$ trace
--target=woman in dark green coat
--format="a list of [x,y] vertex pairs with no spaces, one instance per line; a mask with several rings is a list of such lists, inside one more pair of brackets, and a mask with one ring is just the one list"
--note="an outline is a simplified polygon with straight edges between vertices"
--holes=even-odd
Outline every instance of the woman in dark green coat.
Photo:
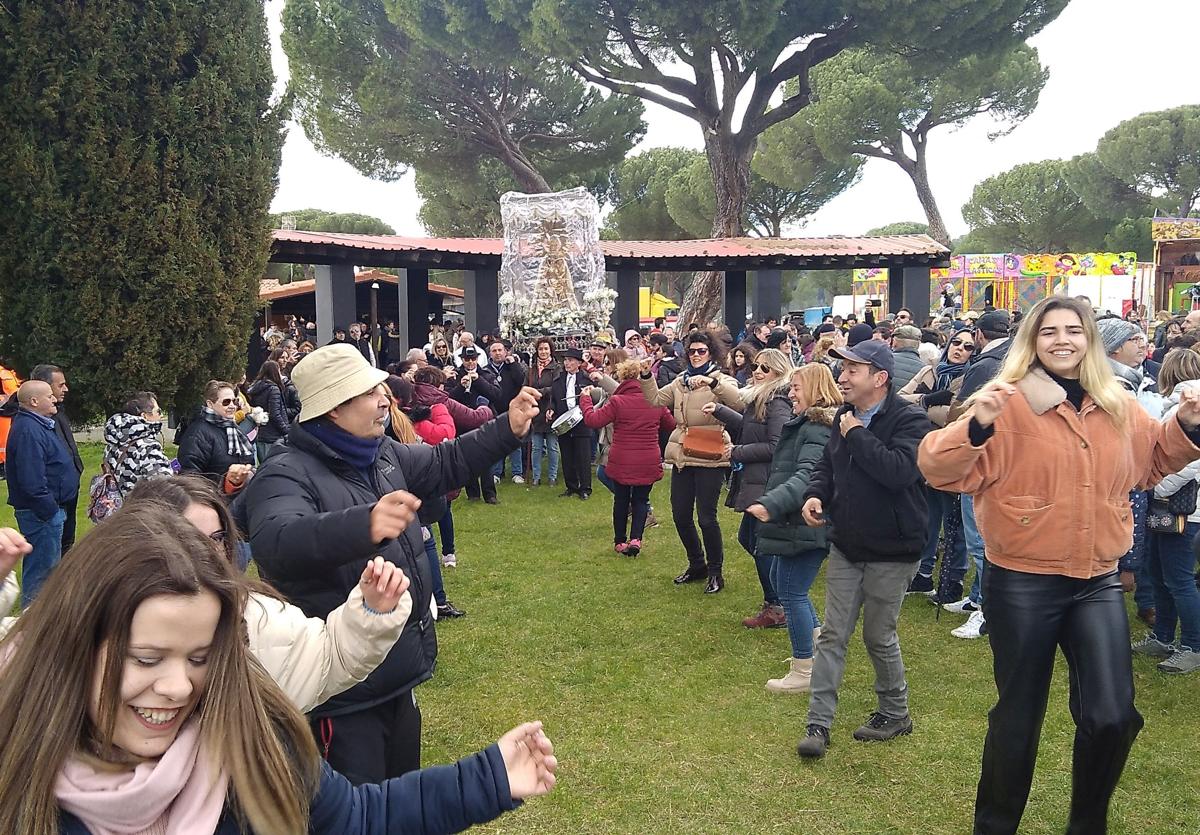
[[819,621],[808,593],[827,554],[826,528],[806,526],[800,513],[812,470],[821,457],[831,434],[832,419],[843,399],[827,366],[813,363],[792,372],[789,391],[794,417],[784,425],[772,458],[765,493],[745,511],[760,521],[756,554],[773,558],[772,584],[785,610],[792,649],[789,672],[782,678],[767,681],[767,690],[779,693],[800,693],[809,691],[813,663],[814,637]]

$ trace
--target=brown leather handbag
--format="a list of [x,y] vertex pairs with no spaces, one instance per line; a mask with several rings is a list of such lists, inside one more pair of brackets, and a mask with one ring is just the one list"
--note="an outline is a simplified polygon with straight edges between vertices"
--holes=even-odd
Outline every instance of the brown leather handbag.
[[721,428],[707,427],[687,427],[684,432],[682,440],[683,453],[689,457],[701,460],[718,461],[724,459],[725,447],[724,433]]

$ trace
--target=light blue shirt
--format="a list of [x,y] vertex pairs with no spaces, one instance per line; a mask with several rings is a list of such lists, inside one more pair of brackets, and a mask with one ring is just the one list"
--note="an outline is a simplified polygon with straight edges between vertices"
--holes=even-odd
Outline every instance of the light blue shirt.
[[862,423],[865,428],[869,428],[871,421],[880,409],[885,401],[886,397],[869,408],[860,412],[856,408],[855,415]]

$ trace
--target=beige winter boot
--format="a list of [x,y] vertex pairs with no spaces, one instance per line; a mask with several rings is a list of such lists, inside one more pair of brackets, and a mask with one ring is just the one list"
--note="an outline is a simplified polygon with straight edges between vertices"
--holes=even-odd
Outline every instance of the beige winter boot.
[[800,659],[790,658],[790,670],[784,678],[767,680],[766,688],[770,693],[800,693],[809,692],[810,689],[813,659]]

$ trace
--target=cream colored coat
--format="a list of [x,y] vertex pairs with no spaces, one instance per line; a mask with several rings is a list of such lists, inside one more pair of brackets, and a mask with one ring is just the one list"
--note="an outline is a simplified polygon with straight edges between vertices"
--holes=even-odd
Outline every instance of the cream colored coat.
[[654,378],[638,378],[644,396],[650,403],[671,408],[677,424],[666,446],[664,459],[676,467],[692,466],[714,468],[730,467],[729,460],[715,461],[693,458],[684,454],[682,439],[687,427],[710,427],[722,430],[726,445],[731,442],[723,424],[713,416],[701,411],[703,406],[711,402],[718,402],[740,412],[745,408],[736,381],[730,376],[717,372],[710,379],[711,385],[691,388],[682,373],[666,387],[659,389]]
[[[256,592],[250,595],[246,615],[249,649],[289,698],[301,711],[306,712],[364,680],[383,660],[398,638],[411,612],[412,600],[406,591],[394,611],[381,616],[365,611],[361,590],[357,586],[351,592],[346,603],[331,612],[327,620],[307,617],[295,606]],[[20,593],[15,577],[11,572],[0,591],[0,613],[9,611]],[[0,623],[0,638],[16,623],[16,618],[4,618]]]

